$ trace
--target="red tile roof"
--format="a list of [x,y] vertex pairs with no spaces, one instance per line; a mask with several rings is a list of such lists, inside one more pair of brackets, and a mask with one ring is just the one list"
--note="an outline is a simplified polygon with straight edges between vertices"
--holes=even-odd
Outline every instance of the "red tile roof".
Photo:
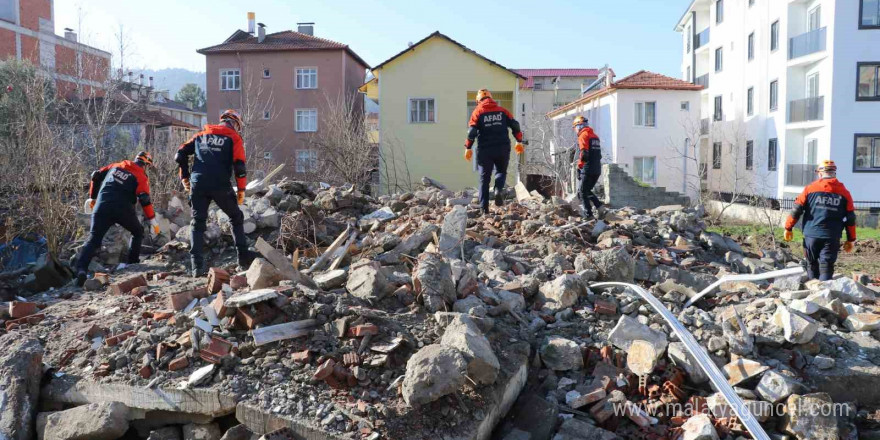
[[527,78],[527,81],[523,84],[522,88],[533,88],[534,84],[534,77],[598,77],[599,73],[599,69],[595,69],[587,68],[583,69],[577,68],[569,68],[567,69],[513,69],[514,71]]
[[702,90],[703,86],[652,72],[644,70],[641,70],[618,81],[613,81],[609,87],[593,90],[589,92],[577,100],[551,111],[548,116],[552,117],[561,114],[586,102],[590,101],[597,96],[615,91],[619,89],[637,89],[697,91]]
[[225,53],[242,52],[287,51],[334,50],[344,50],[366,67],[370,66],[362,59],[347,45],[337,42],[289,30],[268,34],[262,43],[258,42],[258,37],[239,30],[221,44],[197,50],[197,52],[204,55]]

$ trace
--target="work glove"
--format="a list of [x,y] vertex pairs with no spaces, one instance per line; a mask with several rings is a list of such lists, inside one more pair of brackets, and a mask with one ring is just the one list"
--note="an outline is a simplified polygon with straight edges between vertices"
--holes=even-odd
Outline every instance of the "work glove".
[[151,230],[154,236],[158,236],[160,233],[160,227],[157,219],[155,218],[154,218],[150,220]]
[[189,179],[188,178],[186,179],[182,179],[182,183],[184,187],[186,193],[191,193],[191,184]]
[[237,201],[238,205],[243,205],[245,201],[245,190],[239,189],[237,193]]
[[95,205],[96,203],[96,199],[89,198],[87,201],[87,204],[89,208],[89,210],[94,210]]
[[473,150],[471,149],[466,149],[464,156],[465,160],[470,162],[473,156]]
[[784,235],[784,241],[787,242],[791,242],[793,239],[793,231],[789,230],[785,230]]
[[844,252],[848,253],[852,253],[854,250],[854,241],[846,241],[844,244],[843,248]]
[[514,149],[515,149],[516,154],[520,155],[524,153],[524,147],[522,143],[521,142],[517,142]]

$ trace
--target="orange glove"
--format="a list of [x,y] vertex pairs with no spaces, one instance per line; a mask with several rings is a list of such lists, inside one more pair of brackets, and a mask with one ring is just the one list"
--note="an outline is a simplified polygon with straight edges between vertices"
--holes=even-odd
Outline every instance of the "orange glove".
[[150,221],[150,223],[152,232],[154,236],[158,236],[161,232],[160,227],[158,222],[155,218]]
[[784,241],[789,242],[791,242],[793,239],[793,231],[789,230],[786,230],[784,233]]
[[465,160],[470,162],[473,156],[473,150],[471,149],[466,149],[464,156]]
[[96,202],[96,199],[88,199],[88,205],[91,210],[93,210],[95,206]]
[[845,241],[843,248],[844,252],[848,253],[852,253],[854,250],[854,241],[847,241],[846,243]]
[[182,179],[182,183],[186,192],[187,193],[191,193],[191,184],[189,179]]
[[238,190],[237,195],[237,201],[238,205],[243,205],[245,200],[245,190]]
[[514,149],[515,149],[516,154],[520,155],[524,153],[524,147],[522,143],[521,142],[517,142]]

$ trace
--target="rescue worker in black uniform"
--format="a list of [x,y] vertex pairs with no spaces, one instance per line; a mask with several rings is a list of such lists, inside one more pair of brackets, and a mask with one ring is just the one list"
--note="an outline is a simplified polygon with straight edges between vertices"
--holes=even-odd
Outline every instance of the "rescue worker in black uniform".
[[[244,203],[246,183],[246,159],[243,141],[240,135],[242,124],[241,116],[234,110],[226,110],[220,117],[220,125],[207,125],[191,139],[180,146],[175,159],[179,167],[179,173],[183,186],[190,195],[190,202],[192,209],[191,254],[191,270],[194,277],[204,276],[207,272],[203,254],[205,233],[209,206],[212,201],[229,217],[240,266],[245,269],[250,265],[256,255],[249,250],[244,230],[244,217],[238,206]],[[230,181],[234,173],[238,193],[232,189]],[[194,157],[191,172],[189,162],[191,156]]]
[[799,220],[803,219],[802,227],[804,238],[803,244],[808,265],[809,278],[824,281],[832,279],[836,262],[840,248],[840,241],[844,229],[848,238],[843,247],[844,251],[848,253],[853,252],[856,239],[856,219],[853,198],[843,183],[836,178],[837,165],[831,160],[825,160],[817,169],[820,178],[807,186],[795,201],[795,207],[786,221],[784,239],[790,242],[793,238],[793,229]]
[[80,288],[86,282],[89,264],[95,253],[100,247],[104,236],[113,225],[118,224],[132,233],[127,260],[118,267],[123,269],[126,264],[137,264],[144,235],[143,226],[138,219],[135,209],[135,203],[139,202],[147,219],[150,220],[153,234],[158,236],[159,228],[151,202],[149,182],[145,169],[153,163],[152,156],[146,152],[140,152],[133,161],[126,160],[106,166],[92,173],[87,204],[92,211],[92,217],[89,236],[81,251],[76,263],[77,275],[76,283]]
[[473,156],[472,146],[477,142],[477,166],[480,177],[479,200],[484,215],[489,212],[489,191],[490,183],[494,169],[495,185],[494,199],[496,206],[503,206],[503,194],[510,155],[510,142],[508,128],[512,131],[517,142],[515,148],[516,154],[521,154],[525,151],[522,143],[523,135],[519,124],[508,110],[500,106],[493,100],[490,92],[486,89],[482,89],[477,92],[476,99],[478,103],[470,118],[468,135],[465,144],[465,160],[470,161]]
[[578,164],[578,172],[581,183],[580,191],[585,215],[591,217],[593,216],[592,203],[598,211],[603,205],[598,198],[592,191],[601,176],[602,171],[601,162],[602,157],[599,137],[597,136],[589,125],[588,120],[582,116],[577,116],[573,121],[572,125],[578,137],[578,145],[580,153]]

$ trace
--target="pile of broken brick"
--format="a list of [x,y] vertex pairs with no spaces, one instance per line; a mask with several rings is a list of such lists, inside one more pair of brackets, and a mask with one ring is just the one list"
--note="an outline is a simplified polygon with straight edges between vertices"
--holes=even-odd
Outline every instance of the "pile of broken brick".
[[[641,284],[674,313],[727,376],[732,387],[771,436],[795,438],[848,438],[875,433],[880,400],[870,391],[880,384],[880,315],[873,286],[843,276],[829,282],[807,282],[800,276],[764,281],[723,283],[717,293],[685,309],[685,302],[726,274],[772,272],[798,263],[778,248],[749,252],[729,238],[706,231],[700,208],[664,207],[649,211],[624,208],[607,211],[601,220],[584,221],[569,202],[559,198],[524,197],[483,217],[472,203],[474,194],[431,187],[414,192],[374,198],[335,188],[319,191],[306,203],[321,210],[330,227],[319,251],[295,250],[288,254],[276,248],[277,231],[259,235],[254,246],[261,256],[244,272],[223,264],[212,268],[206,280],[187,277],[184,268],[162,254],[100,280],[95,294],[67,287],[43,294],[43,321],[14,325],[8,333],[43,340],[46,365],[54,371],[40,403],[48,418],[64,415],[60,407],[93,403],[86,393],[55,392],[53,383],[72,380],[80,387],[125,385],[132,389],[197,394],[205,389],[226,405],[212,410],[213,423],[228,426],[230,417],[258,436],[284,425],[300,436],[317,432],[329,438],[484,438],[517,439],[672,438],[703,439],[749,437],[749,433],[660,315],[627,290],[591,287],[599,280]],[[169,410],[157,403],[146,409],[142,400],[120,394],[118,402],[131,408],[130,423],[144,437],[185,423],[145,426],[137,410]],[[811,410],[833,400],[844,410],[827,416]],[[267,201],[273,191],[266,188],[252,198]]]

